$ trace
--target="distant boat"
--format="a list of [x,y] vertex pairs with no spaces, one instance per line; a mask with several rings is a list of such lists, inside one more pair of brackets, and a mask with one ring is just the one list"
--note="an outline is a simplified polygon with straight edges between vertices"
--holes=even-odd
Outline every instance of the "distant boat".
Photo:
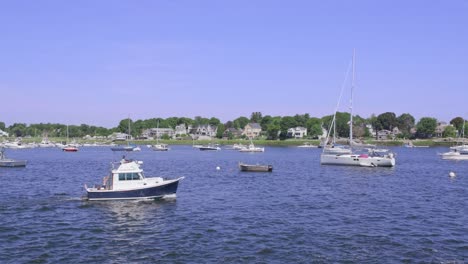
[[102,200],[118,200],[141,199],[151,199],[162,198],[175,195],[178,187],[179,181],[185,177],[181,177],[174,179],[165,179],[161,177],[152,177],[146,178],[143,173],[143,170],[139,167],[144,163],[140,161],[128,160],[124,157],[117,165],[119,166],[115,169],[111,169],[110,175],[104,177],[102,186],[99,184],[89,188],[85,184],[86,195],[86,199],[91,201]]
[[250,141],[251,143],[246,147],[239,149],[239,152],[263,152],[266,150],[262,147],[255,147],[255,144],[254,146],[253,142],[251,138]]
[[7,158],[4,153],[4,148],[1,148],[0,151],[0,167],[25,167],[27,162],[26,160],[16,160]]
[[221,150],[221,148],[217,146],[212,144],[208,144],[208,145],[199,146],[198,149],[202,151],[208,151],[212,150],[217,151]]
[[[439,154],[443,160],[468,160],[468,145],[461,144],[461,145],[454,146],[450,147],[450,151],[448,152]],[[464,120],[461,136],[461,138],[464,138],[464,132],[465,122]]]
[[50,142],[48,138],[46,137],[42,139],[41,143],[38,144],[38,146],[42,148],[47,147],[55,147],[56,145]]
[[[141,151],[141,148],[138,147],[134,145],[130,145],[129,143],[128,136],[126,140],[127,141],[127,145],[119,145],[112,147],[111,148],[112,151]],[[129,136],[131,135],[130,120],[130,118],[128,118],[128,130]]]
[[253,165],[247,164],[239,163],[239,167],[241,171],[256,172],[272,172],[273,168],[273,166],[271,165],[261,165],[257,164]]
[[319,147],[308,142],[306,142],[302,145],[297,146],[300,148],[317,148]]
[[67,126],[67,144],[62,149],[62,151],[67,152],[77,152],[78,150],[78,148],[76,144],[70,144],[68,143],[69,139],[69,133],[68,124]]
[[28,148],[25,145],[24,146],[20,140],[16,140],[18,141],[11,142],[7,142],[3,143],[3,145],[5,148],[16,149],[23,149]]
[[111,147],[111,150],[114,151],[134,151],[134,150],[136,147],[137,146],[127,145],[128,146],[122,145],[117,146]]
[[153,151],[168,151],[169,149],[168,145],[166,144],[159,143],[159,119],[157,125],[156,140],[156,144],[151,147]]

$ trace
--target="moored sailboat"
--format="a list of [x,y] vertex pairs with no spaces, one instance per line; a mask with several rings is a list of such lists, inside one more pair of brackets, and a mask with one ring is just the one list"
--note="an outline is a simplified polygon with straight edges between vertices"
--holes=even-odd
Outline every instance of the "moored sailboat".
[[[340,165],[351,166],[374,167],[391,167],[395,166],[395,157],[393,153],[389,153],[384,155],[379,154],[376,152],[364,153],[360,154],[352,152],[353,142],[353,100],[355,73],[355,55],[353,51],[352,70],[352,82],[351,89],[350,124],[349,140],[350,146],[350,153],[342,154],[334,154],[328,153],[324,150],[321,155],[320,160],[321,165]],[[336,110],[335,113],[336,116]]]

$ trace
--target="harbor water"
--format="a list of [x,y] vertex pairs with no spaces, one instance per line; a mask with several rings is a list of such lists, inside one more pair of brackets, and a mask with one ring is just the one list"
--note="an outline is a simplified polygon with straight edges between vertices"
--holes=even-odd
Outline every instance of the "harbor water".
[[[326,166],[319,164],[320,150],[294,147],[266,147],[265,153],[242,153],[232,150],[200,151],[189,146],[172,146],[170,151],[158,152],[142,147],[142,151],[128,154],[129,158],[142,160],[146,176],[185,177],[180,183],[176,198],[153,201],[123,201],[89,202],[81,199],[84,194],[84,184],[100,183],[109,172],[110,162],[121,159],[123,152],[114,153],[107,147],[84,147],[75,153],[66,153],[54,148],[7,150],[8,158],[29,160],[26,168],[0,168],[0,217],[0,263],[244,263],[468,263],[468,161],[457,162],[442,160],[436,154],[448,148],[391,148],[396,154],[397,165],[393,168]],[[253,164],[273,164],[273,172],[265,173],[240,172],[238,162]],[[451,171],[455,173],[455,177],[448,176]]]

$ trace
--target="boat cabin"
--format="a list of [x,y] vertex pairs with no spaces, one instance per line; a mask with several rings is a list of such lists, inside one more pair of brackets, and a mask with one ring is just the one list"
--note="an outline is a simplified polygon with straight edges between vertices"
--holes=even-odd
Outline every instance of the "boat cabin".
[[[103,186],[97,189],[114,190],[125,190],[139,188],[144,187],[149,183],[144,176],[143,171],[140,166],[143,162],[139,161],[127,160],[123,159],[119,164],[118,168],[111,170],[111,174],[103,178]],[[156,179],[156,184],[161,178],[151,178],[152,180]]]

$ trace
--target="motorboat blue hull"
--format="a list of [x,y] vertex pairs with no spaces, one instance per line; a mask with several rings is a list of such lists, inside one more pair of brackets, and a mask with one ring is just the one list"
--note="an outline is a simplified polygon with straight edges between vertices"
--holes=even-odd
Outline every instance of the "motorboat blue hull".
[[160,198],[166,195],[170,195],[176,193],[180,179],[173,182],[167,184],[151,187],[138,189],[128,190],[121,190],[117,191],[107,190],[87,191],[87,200],[118,200],[141,199],[151,199]]

